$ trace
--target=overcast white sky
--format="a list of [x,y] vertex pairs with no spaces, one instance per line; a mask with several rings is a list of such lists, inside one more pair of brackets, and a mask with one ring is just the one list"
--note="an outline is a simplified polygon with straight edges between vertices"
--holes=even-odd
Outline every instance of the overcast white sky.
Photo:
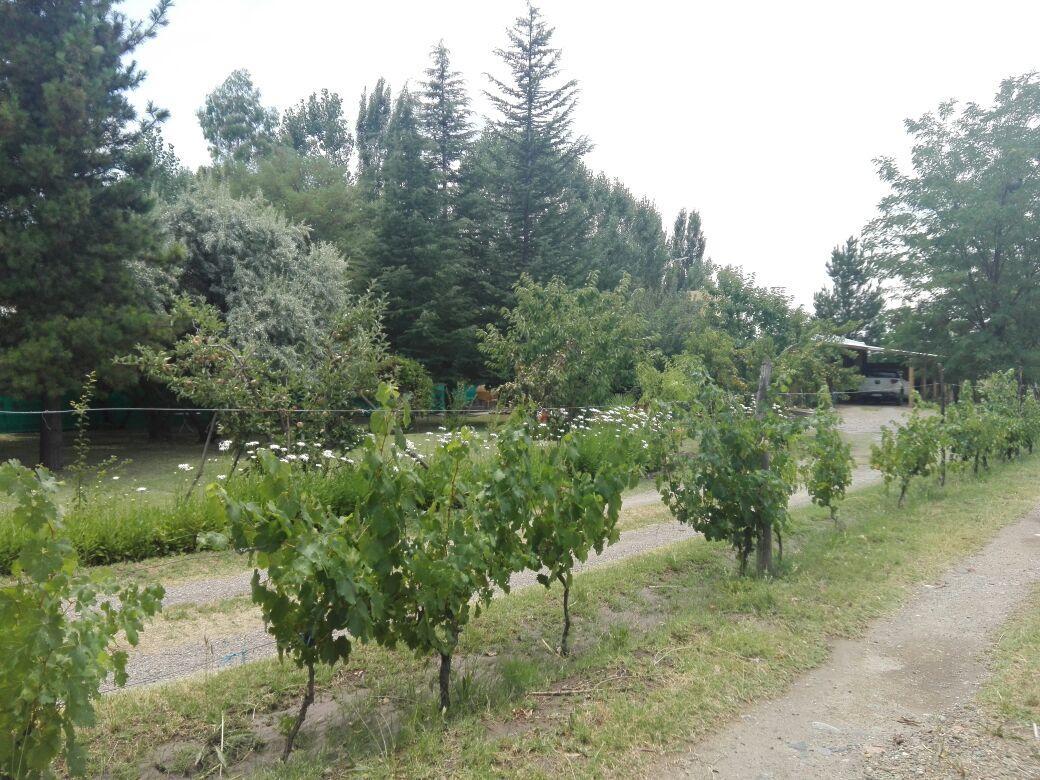
[[[717,262],[738,264],[756,273],[761,283],[785,286],[803,304],[826,279],[824,265],[832,246],[862,229],[883,192],[871,159],[880,155],[908,155],[903,119],[930,110],[947,98],[989,101],[1003,77],[1040,68],[1040,2],[925,0],[838,2],[727,2],[542,0],[538,5],[556,30],[555,44],[564,50],[563,68],[583,86],[575,125],[596,144],[587,162],[657,202],[668,224],[680,207],[697,208],[702,214],[710,254]],[[139,62],[150,74],[139,93],[173,112],[164,132],[185,164],[195,166],[209,159],[194,114],[207,94],[236,67],[250,70],[267,103],[282,109],[321,87],[341,93],[350,108],[351,121],[361,89],[384,75],[394,88],[421,78],[431,45],[443,37],[469,84],[477,111],[484,112],[485,71],[502,72],[491,50],[505,43],[505,29],[524,8],[521,0],[382,0],[376,3],[335,0],[175,0],[169,27],[139,52]],[[142,17],[152,0],[129,0],[123,10]]]

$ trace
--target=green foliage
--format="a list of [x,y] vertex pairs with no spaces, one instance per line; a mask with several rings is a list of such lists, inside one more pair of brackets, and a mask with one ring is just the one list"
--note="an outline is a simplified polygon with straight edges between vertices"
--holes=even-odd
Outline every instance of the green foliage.
[[523,513],[530,519],[522,521],[523,536],[532,556],[530,568],[538,571],[537,580],[547,587],[556,580],[563,586],[564,626],[560,648],[561,654],[567,655],[570,620],[568,605],[574,566],[618,540],[617,524],[623,492],[637,483],[643,452],[649,445],[642,437],[650,423],[644,413],[625,413],[617,409],[587,419],[583,415],[577,418],[573,427],[556,441],[542,447],[533,447],[534,439],[518,430],[509,431],[514,443],[522,437],[523,445],[519,452],[509,452],[509,438],[499,447],[504,466],[523,474],[522,463],[530,469],[523,482],[531,496]]
[[[74,503],[65,513],[63,519],[63,532],[75,550],[79,561],[86,565],[101,565],[124,561],[131,561],[196,551],[198,534],[225,530],[226,522],[219,504],[213,500],[198,497],[176,501],[158,501],[144,493],[132,493],[113,499],[91,495],[80,505]],[[9,572],[26,540],[25,529],[10,520],[5,510],[0,517],[0,574]],[[248,488],[245,478],[236,479],[235,491],[244,493]]]
[[924,413],[918,401],[906,422],[894,431],[886,426],[882,428],[881,442],[871,446],[871,466],[881,472],[887,485],[895,481],[900,485],[899,506],[903,503],[910,483],[915,478],[926,478],[934,473],[939,462],[939,444],[941,440],[941,419],[937,416]]
[[995,451],[999,435],[999,420],[986,407],[975,400],[975,392],[970,382],[965,382],[961,384],[959,402],[948,407],[943,429],[950,447],[951,454],[960,461],[972,464],[973,470],[977,475],[980,466],[988,464],[988,459]]
[[393,356],[388,361],[383,371],[397,387],[413,409],[428,410],[432,408],[434,392],[434,384],[430,374],[420,362],[405,357]]
[[352,642],[368,638],[373,620],[385,619],[380,610],[385,605],[364,555],[363,526],[355,515],[337,516],[298,488],[291,463],[281,461],[271,450],[262,450],[258,457],[260,476],[257,493],[250,501],[237,501],[221,490],[221,497],[227,508],[229,539],[236,549],[249,552],[257,567],[252,578],[252,598],[260,607],[264,623],[275,638],[280,656],[288,655],[296,665],[308,669],[308,688],[300,713],[289,735],[284,753],[287,757],[313,698],[314,667],[319,663],[331,665],[348,659]]
[[94,724],[94,705],[101,685],[110,673],[118,686],[126,684],[126,652],[115,649],[117,635],[122,634],[131,645],[136,645],[145,618],[158,612],[164,589],[157,585],[142,589],[94,579],[79,572],[75,551],[65,532],[61,512],[55,499],[56,482],[46,470],[31,471],[12,461],[0,466],[0,494],[17,502],[10,518],[23,541],[12,570],[13,582],[0,588],[0,776],[30,778],[50,776],[50,764],[60,755],[74,775],[85,772],[85,753],[76,738],[76,730]]
[[222,84],[206,96],[204,106],[197,111],[197,116],[214,162],[252,162],[265,154],[274,142],[278,119],[277,111],[262,104],[260,92],[253,84],[251,76],[247,70],[239,69],[232,72]]
[[1027,417],[1023,412],[1023,399],[1021,398],[1014,370],[1010,369],[1002,372],[996,372],[983,379],[979,385],[979,391],[988,413],[998,420],[996,427],[997,437],[995,445],[996,451],[1006,459],[1010,459],[1031,448],[1030,425]]
[[802,471],[806,487],[813,504],[828,508],[832,520],[838,524],[838,507],[852,481],[853,460],[849,443],[843,439],[839,427],[839,418],[833,408],[827,386],[822,386],[818,394],[818,405],[812,420],[813,436],[806,437],[805,460]]
[[[141,294],[131,259],[147,265],[157,261],[156,231],[149,218],[152,158],[144,134],[165,115],[149,106],[149,116],[140,122],[128,96],[144,79],[134,52],[164,25],[171,0],[161,0],[145,23],[127,19],[111,0],[86,3],[3,3],[0,7],[0,185],[4,207],[0,208],[0,393],[44,400],[46,408],[57,409],[63,394],[76,391],[83,376],[95,368],[106,382],[122,381],[126,375],[112,368],[110,358],[148,333],[154,318]],[[41,451],[47,465],[61,468],[60,434],[53,435],[53,447]]]
[[617,390],[631,386],[644,332],[644,325],[630,304],[628,279],[623,280],[616,290],[604,292],[595,287],[593,278],[583,287],[571,290],[560,277],[541,285],[525,275],[515,289],[516,306],[504,312],[506,323],[503,330],[491,325],[481,332],[481,348],[492,367],[510,379],[504,388],[506,394],[529,399],[546,406],[577,406],[601,404]]
[[568,187],[575,179],[581,157],[592,147],[586,138],[573,136],[572,125],[579,90],[576,80],[559,81],[561,51],[551,46],[554,32],[534,6],[530,5],[508,30],[509,46],[496,51],[508,74],[504,79],[490,77],[492,91],[487,94],[498,115],[492,122],[485,194],[497,214],[495,233],[509,287],[524,272],[541,282],[566,273],[588,229],[580,209],[568,207]]
[[711,260],[705,257],[706,239],[703,232],[700,214],[695,209],[689,212],[682,208],[677,215],[668,243],[669,260],[663,285],[668,289],[680,292],[704,289],[711,284],[714,268]]
[[[281,435],[288,445],[293,437],[316,439],[341,447],[353,446],[359,438],[345,411],[356,407],[358,399],[374,393],[387,369],[388,358],[381,324],[382,302],[367,296],[349,301],[328,324],[328,330],[315,335],[316,341],[308,352],[307,371],[289,371],[283,364],[261,357],[251,346],[242,347],[232,338],[214,308],[181,298],[174,305],[175,328],[186,333],[166,349],[139,345],[136,355],[121,358],[121,362],[135,366],[143,376],[170,389],[178,397],[199,408],[245,410],[219,413],[219,432],[240,447],[249,437]],[[318,414],[293,415],[291,410],[296,407],[331,410]]]
[[1035,283],[1040,260],[1035,239],[1040,218],[1040,176],[1035,165],[1035,150],[1040,143],[1040,75],[1035,72],[1003,80],[991,105],[943,103],[936,110],[906,124],[913,151],[911,170],[904,172],[888,157],[879,162],[879,175],[892,188],[869,231],[873,254],[879,259],[880,271],[896,281],[908,301],[893,339],[911,348],[944,354],[948,378],[961,379],[1013,365],[1024,365],[1027,377],[1035,381],[1040,370],[1040,287]]
[[706,419],[691,409],[682,424],[693,441],[692,453],[680,448],[671,453],[658,480],[673,515],[681,522],[689,524],[710,540],[726,540],[737,551],[742,574],[746,569],[747,558],[756,547],[763,528],[782,532],[788,520],[788,501],[797,484],[797,463],[792,452],[792,443],[802,425],[775,407],[756,410],[712,384],[705,384],[699,407],[707,412]]
[[880,316],[884,307],[884,299],[880,287],[856,237],[849,237],[844,246],[835,247],[826,268],[831,281],[831,287],[820,290],[814,295],[814,306],[816,318],[830,322],[843,336],[877,344],[881,336]]
[[298,152],[306,156],[323,158],[333,165],[344,169],[348,166],[353,149],[354,141],[345,119],[342,97],[324,88],[320,94],[316,92],[284,112],[281,123],[281,139]]
[[177,270],[180,292],[203,300],[220,311],[232,343],[277,366],[298,372],[306,368],[331,322],[350,302],[346,262],[331,245],[310,240],[308,227],[288,221],[280,212],[254,193],[245,198],[234,198],[226,187],[202,179],[164,208],[163,219],[171,237],[183,247],[183,258]]

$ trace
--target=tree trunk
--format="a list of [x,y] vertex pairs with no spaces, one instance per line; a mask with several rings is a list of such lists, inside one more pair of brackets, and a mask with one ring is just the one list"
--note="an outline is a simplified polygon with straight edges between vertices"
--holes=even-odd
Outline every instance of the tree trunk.
[[440,703],[442,712],[446,712],[450,705],[450,692],[449,690],[452,656],[449,654],[440,653],[440,657],[441,661],[439,675]]
[[771,572],[773,567],[773,530],[772,526],[768,521],[760,520],[757,527],[756,550],[756,573],[761,576]]
[[562,656],[568,656],[568,637],[571,624],[569,613],[569,589],[570,585],[567,577],[561,575],[559,579],[563,585],[563,609],[564,621],[561,641],[560,652]]
[[42,405],[45,411],[41,415],[39,445],[39,462],[45,467],[52,471],[59,471],[64,467],[63,450],[63,444],[62,415],[55,411],[60,405],[60,401],[51,396],[44,396]]
[[288,735],[284,751],[282,757],[283,762],[288,760],[290,754],[293,748],[295,740],[304,721],[309,707],[313,702],[315,697],[314,692],[315,671],[313,662],[307,665],[308,671],[308,679],[306,691],[297,717]]

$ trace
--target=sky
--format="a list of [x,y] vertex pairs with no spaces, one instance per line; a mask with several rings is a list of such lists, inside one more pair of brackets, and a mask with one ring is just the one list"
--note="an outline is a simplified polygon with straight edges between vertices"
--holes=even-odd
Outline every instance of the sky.
[[[543,0],[537,4],[556,31],[553,45],[563,49],[562,69],[582,85],[574,127],[596,145],[585,161],[593,169],[621,179],[634,194],[654,200],[669,225],[680,207],[701,212],[710,257],[718,263],[738,265],[756,274],[759,283],[786,287],[798,303],[811,304],[812,293],[826,282],[825,265],[832,247],[863,229],[885,191],[872,162],[879,156],[910,157],[903,121],[935,109],[943,100],[989,102],[1003,78],[1040,68],[1040,2],[941,0],[786,2]],[[431,47],[442,38],[468,83],[477,114],[487,114],[486,73],[505,75],[493,49],[506,44],[506,29],[526,5],[518,0],[175,0],[168,26],[136,56],[148,76],[135,98],[143,105],[149,99],[172,112],[163,133],[185,164],[194,167],[209,160],[194,112],[234,68],[248,68],[266,103],[283,109],[322,87],[342,94],[353,118],[360,91],[384,76],[394,89],[422,79]],[[152,0],[128,0],[121,8],[132,16],[144,17]]]

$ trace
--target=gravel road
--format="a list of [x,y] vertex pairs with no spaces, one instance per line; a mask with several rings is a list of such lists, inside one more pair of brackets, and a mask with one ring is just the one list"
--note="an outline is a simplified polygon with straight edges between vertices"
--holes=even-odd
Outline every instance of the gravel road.
[[[971,702],[987,673],[986,656],[1000,627],[1040,580],[1040,512],[1040,508],[1000,532],[982,551],[958,564],[939,582],[921,586],[900,612],[874,624],[863,639],[837,642],[828,663],[802,676],[786,695],[752,708],[739,720],[651,772],[653,777],[683,777],[725,780],[740,778],[798,778],[802,780],[841,780],[855,778],[966,777],[949,768],[912,761],[910,746],[929,742],[929,736],[948,712],[952,719]],[[1025,774],[980,774],[973,777],[1040,777],[1040,766],[1034,763]]]

